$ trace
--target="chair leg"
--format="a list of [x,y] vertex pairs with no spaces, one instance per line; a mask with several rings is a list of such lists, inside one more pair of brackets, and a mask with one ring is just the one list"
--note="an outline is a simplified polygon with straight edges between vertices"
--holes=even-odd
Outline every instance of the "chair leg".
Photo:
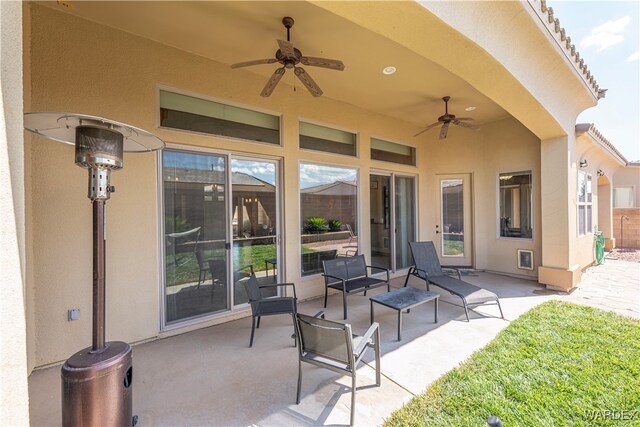
[[354,367],[352,375],[352,386],[351,407],[350,422],[350,426],[354,426],[356,399],[356,372],[355,367]]
[[260,326],[261,317],[259,315],[257,318],[257,324],[256,328],[259,328]]
[[325,285],[325,289],[324,304],[324,308],[328,307],[327,306],[328,287],[326,286]]
[[348,319],[347,318],[347,305],[346,298],[346,294],[343,290],[343,310],[344,320]]
[[465,299],[462,299],[465,312],[467,322],[471,322],[470,321],[468,313],[468,309],[467,304]]
[[252,346],[254,337],[255,327],[255,318],[256,317],[252,316],[252,327],[250,341],[250,349]]
[[404,287],[406,287],[408,283],[409,278],[412,273],[413,268],[410,268],[408,272],[404,283]]
[[297,340],[296,327],[295,323],[296,321],[295,317],[295,313],[292,313],[293,324],[294,328],[294,334],[293,332],[292,337],[294,340],[294,347],[297,347]]
[[501,314],[501,318],[504,319],[503,310],[502,312],[501,306],[499,300],[500,299],[496,299],[497,304],[499,308]]
[[376,385],[379,386],[381,385],[381,377],[380,354],[380,332],[379,327],[376,331],[375,338],[374,349],[376,362]]
[[302,375],[302,364],[300,358],[299,359],[299,367],[298,378],[297,391],[296,404],[299,404],[300,402],[301,389]]

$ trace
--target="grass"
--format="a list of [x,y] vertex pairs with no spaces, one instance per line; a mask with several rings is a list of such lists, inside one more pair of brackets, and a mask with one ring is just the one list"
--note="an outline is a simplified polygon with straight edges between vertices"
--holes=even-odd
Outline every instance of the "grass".
[[497,415],[505,426],[640,426],[640,322],[609,312],[552,300],[541,305],[517,319],[484,348],[474,354],[460,366],[440,378],[423,394],[415,397],[406,405],[393,413],[385,423],[386,426],[485,426],[488,416]]
[[[186,283],[197,282],[200,270],[194,252],[188,252],[176,255],[177,261],[177,267],[173,255],[166,255],[166,281],[168,286],[178,285]],[[276,248],[274,244],[234,247],[234,271],[252,265],[255,272],[257,272],[265,270],[265,259],[269,259],[276,258]],[[224,259],[226,251],[224,249],[204,250],[204,259]],[[303,253],[315,252],[315,250],[304,246],[302,248]],[[269,268],[274,267],[269,264]]]
[[443,254],[449,256],[462,255],[464,252],[464,242],[462,241],[444,240],[443,245]]

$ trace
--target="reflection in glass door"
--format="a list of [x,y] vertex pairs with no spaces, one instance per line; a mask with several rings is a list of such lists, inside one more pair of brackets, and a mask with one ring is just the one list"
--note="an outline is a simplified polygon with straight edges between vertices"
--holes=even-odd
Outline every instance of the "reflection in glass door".
[[415,220],[415,179],[411,177],[394,175],[381,175],[371,174],[370,179],[370,207],[371,229],[371,264],[375,266],[397,270],[409,267],[412,263],[408,243],[415,240],[416,235]]
[[438,249],[442,265],[463,266],[472,266],[472,248],[470,191],[470,175],[466,174],[456,175],[440,176],[440,195],[438,203],[439,209],[439,219],[437,228],[440,238]]
[[392,269],[391,254],[391,222],[390,193],[391,176],[377,175],[372,174],[370,177],[370,191],[371,245],[371,265],[378,267]]
[[225,199],[226,165],[226,156],[188,153],[176,151],[164,150],[163,155],[164,228],[165,302],[165,322],[169,324],[185,319],[217,312],[229,309],[226,242],[227,238],[227,211]]
[[[231,159],[232,204],[233,261],[234,305],[246,304],[248,300],[243,282],[254,272],[261,284],[276,283],[278,274],[277,237],[277,194],[276,189],[277,163],[272,161],[241,159]],[[264,289],[263,296],[275,295],[275,288]]]
[[409,242],[414,241],[416,236],[415,221],[415,179],[412,177],[394,176],[395,186],[395,210],[394,214],[395,220],[395,270],[407,268],[414,264],[410,253]]

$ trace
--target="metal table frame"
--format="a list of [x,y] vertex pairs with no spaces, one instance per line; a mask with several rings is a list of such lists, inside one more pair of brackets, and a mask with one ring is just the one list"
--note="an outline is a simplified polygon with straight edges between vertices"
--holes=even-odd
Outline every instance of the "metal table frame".
[[440,294],[430,291],[426,291],[411,287],[403,287],[389,292],[370,297],[370,317],[372,325],[374,321],[374,302],[389,308],[395,309],[398,313],[398,326],[397,331],[398,341],[401,341],[402,317],[403,309],[409,313],[410,309],[432,300],[434,301],[434,323],[437,323],[438,313],[438,301]]

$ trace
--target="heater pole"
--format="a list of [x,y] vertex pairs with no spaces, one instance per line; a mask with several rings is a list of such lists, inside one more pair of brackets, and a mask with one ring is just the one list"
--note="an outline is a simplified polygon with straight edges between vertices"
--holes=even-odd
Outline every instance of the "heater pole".
[[95,200],[92,202],[93,208],[93,302],[93,341],[92,352],[98,352],[105,349],[105,263],[106,242],[105,229],[105,200]]

